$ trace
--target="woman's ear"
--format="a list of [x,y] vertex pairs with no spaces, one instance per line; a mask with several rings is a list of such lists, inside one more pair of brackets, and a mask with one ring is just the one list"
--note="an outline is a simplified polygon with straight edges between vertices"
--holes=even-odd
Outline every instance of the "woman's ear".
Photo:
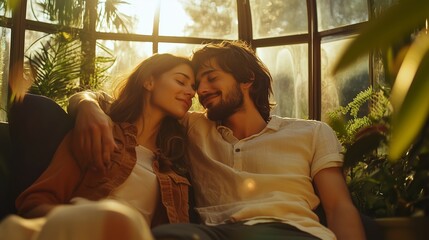
[[150,78],[146,79],[143,83],[144,88],[148,91],[150,92],[151,91],[154,89],[154,80],[152,76]]

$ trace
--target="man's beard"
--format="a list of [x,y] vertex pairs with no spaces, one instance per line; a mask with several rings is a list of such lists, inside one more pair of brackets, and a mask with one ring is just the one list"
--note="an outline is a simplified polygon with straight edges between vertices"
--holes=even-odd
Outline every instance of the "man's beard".
[[238,111],[238,109],[242,107],[243,103],[243,95],[240,89],[238,83],[235,88],[229,92],[227,94],[225,100],[223,99],[216,105],[213,106],[207,109],[207,116],[210,120],[215,121],[223,121],[225,120],[233,114]]

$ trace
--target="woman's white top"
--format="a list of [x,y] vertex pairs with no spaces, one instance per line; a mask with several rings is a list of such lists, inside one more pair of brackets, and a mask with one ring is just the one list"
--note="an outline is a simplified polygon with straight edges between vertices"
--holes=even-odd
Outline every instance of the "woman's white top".
[[157,204],[160,200],[159,185],[158,181],[152,166],[155,156],[152,151],[140,145],[135,147],[137,159],[136,164],[130,175],[125,181],[125,182],[112,192],[109,197],[118,200],[128,203],[131,206],[137,209],[144,217],[148,224],[151,223]]

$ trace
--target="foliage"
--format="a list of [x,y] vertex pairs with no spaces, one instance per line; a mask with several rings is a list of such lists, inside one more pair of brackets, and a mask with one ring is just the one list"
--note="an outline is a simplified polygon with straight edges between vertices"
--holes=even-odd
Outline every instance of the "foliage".
[[[117,6],[121,4],[127,4],[127,1],[117,0],[107,0],[103,1],[95,0],[40,0],[35,3],[42,9],[43,13],[50,17],[50,21],[58,21],[59,24],[63,26],[76,26],[80,27],[86,21],[85,18],[89,17],[84,15],[88,14],[87,7],[92,6],[87,2],[94,2],[93,6],[98,9],[100,9],[96,17],[98,24],[105,23],[109,26],[114,25],[118,29],[127,29],[128,16],[125,15],[118,12]],[[32,6],[33,15],[37,18],[37,14],[34,14],[34,7]]]
[[[127,30],[128,17],[118,11],[118,5],[128,3],[121,0],[109,0],[105,1],[91,0],[39,0],[29,2],[33,15],[36,19],[41,14],[45,14],[52,22],[58,22],[58,32],[54,34],[43,37],[33,44],[38,44],[41,46],[37,50],[25,56],[27,60],[30,70],[30,78],[32,82],[24,83],[24,88],[28,88],[31,83],[30,92],[47,96],[53,99],[63,106],[66,100],[69,96],[77,91],[89,89],[95,90],[100,89],[108,78],[107,71],[114,63],[115,58],[110,50],[96,41],[92,32],[96,31],[96,24],[105,24],[108,26],[114,25],[118,30],[123,29]],[[35,12],[36,4],[43,12]],[[95,50],[96,46],[101,53],[96,55]],[[78,27],[77,29],[63,28],[66,27]]]
[[[386,73],[392,75],[388,78],[394,79],[392,91],[390,97],[394,111],[391,120],[391,136],[388,141],[388,156],[391,161],[398,161],[410,149],[417,140],[418,136],[424,131],[425,124],[428,120],[429,116],[429,98],[426,96],[429,91],[429,39],[427,27],[415,35],[416,29],[420,29],[427,19],[427,14],[429,11],[429,1],[425,0],[399,0],[397,4],[392,6],[377,18],[369,22],[366,26],[347,48],[341,57],[335,69],[338,71],[353,63],[359,56],[373,50],[380,49],[384,52],[386,57],[385,62],[387,70]],[[411,37],[409,44],[403,42],[403,40]],[[401,46],[400,50],[394,51],[398,45]]]
[[32,52],[27,58],[31,72],[31,76],[34,80],[29,92],[49,97],[57,102],[61,105],[65,102],[70,95],[76,92],[78,88],[80,68],[80,41],[65,37],[67,35],[59,33],[51,37],[46,41],[39,42],[41,47],[39,51]]
[[[93,89],[103,83],[98,81],[99,79],[98,73],[100,73],[100,66],[97,66],[97,61],[104,61],[105,59],[96,56],[96,47],[97,43],[95,37],[96,26],[103,24],[110,26],[115,26],[117,30],[124,29],[127,33],[127,23],[130,21],[128,16],[119,12],[118,6],[122,4],[129,4],[125,1],[119,0],[107,0],[103,1],[95,0],[38,0],[36,3],[43,13],[48,16],[52,21],[57,22],[59,31],[64,31],[64,26],[76,27],[81,29],[72,30],[69,33],[80,40],[81,61],[80,80],[80,85],[81,89]],[[39,12],[34,12],[34,8],[32,5],[33,14],[36,19]]]
[[[356,95],[352,102],[329,113],[330,124],[337,133],[340,140],[344,147],[344,169],[346,174],[348,186],[355,204],[360,212],[372,217],[405,216],[417,214],[422,211],[427,215],[429,210],[429,143],[425,137],[421,137],[418,143],[413,146],[410,152],[396,162],[388,161],[388,141],[391,136],[391,129],[390,124],[392,112],[386,93],[382,90],[376,91],[370,88]],[[361,111],[369,104],[369,112]],[[427,124],[425,134],[429,133],[429,124]]]
[[[368,127],[380,121],[390,113],[390,105],[388,100],[382,90],[376,91],[371,87],[369,88],[357,94],[353,101],[349,103],[345,106],[341,106],[334,110],[328,113],[328,119],[330,120],[330,124],[337,133],[339,139],[342,143],[347,145],[352,143],[357,132],[364,127]],[[368,111],[368,104],[372,104],[367,114],[362,114]]]
[[101,54],[95,58],[95,72],[94,77],[92,82],[91,80],[87,86],[80,86],[80,90],[91,89],[96,90],[101,88],[104,84],[110,77],[107,73],[107,72],[112,66],[116,60],[116,58],[109,48],[99,43],[97,43],[98,50],[99,49],[104,54]]
[[429,99],[426,95],[429,91],[429,40],[427,22],[427,14],[429,10],[429,2],[425,0],[400,0],[395,4],[366,25],[344,52],[336,67],[336,72],[351,64],[356,58],[371,51],[382,54],[388,88],[393,85],[388,95],[393,111],[388,116],[358,131],[352,141],[345,145],[345,163],[350,191],[356,204],[362,212],[374,217],[387,216],[414,215],[422,212],[429,217]]
[[[49,37],[46,41],[41,40],[37,42],[40,46],[39,50],[33,52],[26,56],[30,71],[30,75],[33,81],[31,86],[29,92],[46,96],[54,100],[60,105],[64,107],[69,97],[78,91],[82,90],[82,86],[79,85],[81,66],[82,62],[80,49],[81,45],[79,40],[66,33],[62,32]],[[107,77],[104,72],[113,64],[115,59],[108,49],[101,46],[101,49],[110,54],[105,57],[100,57],[96,58],[96,70],[95,79],[88,84],[84,89],[99,89]]]

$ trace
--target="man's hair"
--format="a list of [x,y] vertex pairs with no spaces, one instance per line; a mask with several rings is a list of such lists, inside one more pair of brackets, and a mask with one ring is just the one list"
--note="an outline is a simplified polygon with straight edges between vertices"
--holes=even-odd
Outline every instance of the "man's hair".
[[253,82],[250,91],[250,96],[256,107],[263,118],[268,122],[270,118],[270,112],[273,105],[271,104],[269,100],[272,93],[272,77],[264,63],[258,58],[253,50],[249,45],[242,41],[225,41],[218,43],[210,43],[194,52],[192,59],[194,70],[197,73],[200,68],[209,64],[210,60],[214,59],[223,71],[227,72],[233,75],[237,82],[242,83]]

